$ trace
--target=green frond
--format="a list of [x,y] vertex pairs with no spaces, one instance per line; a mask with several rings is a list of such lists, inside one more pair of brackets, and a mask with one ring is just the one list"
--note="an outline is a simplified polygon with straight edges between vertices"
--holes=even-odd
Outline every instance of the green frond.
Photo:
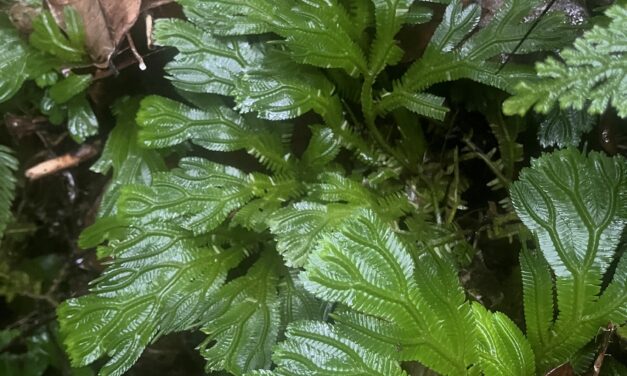
[[[598,310],[604,311],[608,302],[600,295],[602,278],[611,263],[627,221],[627,163],[623,157],[610,158],[595,152],[585,155],[571,148],[533,160],[531,167],[523,170],[520,175],[520,180],[512,185],[511,194],[514,207],[522,221],[537,237],[542,254],[555,274],[558,310],[559,314],[556,321],[549,331],[544,333],[549,312],[540,312],[548,307],[525,307],[526,313],[537,317],[528,317],[532,324],[532,339],[540,371],[562,363],[594,336],[599,326],[616,314],[610,309],[603,318],[588,313]],[[546,292],[538,293],[536,288],[545,288],[549,278],[541,265],[534,265],[530,259],[524,262],[525,273],[540,273],[540,279],[534,282],[542,285],[535,286],[526,281],[525,299],[531,304],[544,305],[549,298]],[[610,307],[622,310],[620,302],[611,303]],[[626,297],[618,295],[619,300]]]
[[117,101],[112,109],[117,118],[116,125],[110,133],[102,152],[101,156],[91,168],[92,171],[106,175],[112,168],[113,172],[112,178],[106,189],[98,211],[99,218],[117,214],[117,203],[121,188],[127,185],[149,185],[152,181],[153,177],[156,172],[165,170],[165,164],[162,158],[157,152],[140,148],[137,139],[138,131],[135,120],[135,115],[139,107],[139,99],[126,97]]
[[311,110],[323,115],[327,112],[331,104],[334,87],[319,71],[305,66],[290,62],[276,52],[274,56],[268,56],[261,67],[249,70],[239,77],[236,83],[236,88],[233,94],[238,105],[237,108],[243,113],[256,111],[259,118],[270,120],[283,120],[295,118]]
[[557,104],[563,109],[569,108],[580,111],[586,108],[589,114],[602,114],[609,105],[616,109],[620,117],[627,117],[627,82],[624,78],[627,74],[627,34],[627,5],[619,3],[609,7],[605,14],[612,20],[606,27],[596,25],[575,41],[573,47],[562,50],[559,55],[561,61],[551,57],[536,66],[537,74],[541,81],[521,81],[515,88],[515,95],[503,103],[503,111],[510,115],[516,114],[524,115],[532,106],[536,112],[547,113]]
[[284,38],[281,42],[290,52],[290,57],[300,63],[327,68],[340,68],[352,75],[366,71],[366,62],[363,52],[354,40],[359,37],[360,31],[355,29],[347,12],[336,0],[300,2],[289,0],[271,1],[265,0],[243,1],[221,0],[213,2],[199,2],[183,1],[184,8],[192,21],[201,26],[205,25],[212,33],[221,35],[262,34],[270,31]]
[[561,148],[569,146],[578,146],[581,140],[581,135],[592,130],[595,121],[594,117],[589,115],[586,111],[576,111],[572,109],[567,109],[563,110],[555,107],[540,124],[538,135],[538,139],[541,145],[546,148],[554,145]]
[[373,6],[372,2],[360,0],[340,0],[340,2],[346,9],[351,20],[352,27],[351,29],[356,33],[360,33],[363,40],[366,29],[374,24],[374,13],[372,10]]
[[114,257],[102,276],[96,280],[89,294],[82,297],[69,299],[58,307],[59,327],[74,367],[86,365],[106,355],[111,358],[99,372],[104,376],[120,376],[138,359],[144,348],[162,335],[191,328],[199,324],[213,304],[213,296],[225,280],[227,271],[241,260],[243,253],[240,249],[221,249],[217,246],[201,247],[186,232],[163,226],[143,231],[134,229],[125,240],[112,243]]
[[199,348],[201,354],[207,361],[206,368],[207,372],[214,370],[225,370],[233,374],[240,375],[251,370],[270,367],[272,350],[277,339],[281,318],[280,302],[277,293],[278,276],[277,272],[280,268],[280,259],[273,253],[265,252],[245,276],[236,279],[223,286],[213,298],[213,303],[205,314],[208,319],[201,330],[208,335]]
[[264,232],[265,230],[269,229],[269,222],[268,218],[280,209],[283,203],[283,202],[277,199],[269,199],[264,197],[262,198],[254,198],[235,212],[234,213],[231,219],[231,224],[241,226],[244,228],[260,233]]
[[333,312],[331,316],[338,333],[351,340],[359,344],[368,350],[381,355],[388,359],[400,361],[409,361],[413,359],[412,352],[413,346],[410,342],[408,346],[398,342],[398,339],[406,337],[405,329],[397,324],[377,317],[360,313],[342,306]]
[[356,205],[361,205],[374,201],[374,197],[367,187],[354,179],[346,177],[339,173],[325,172],[318,177],[318,183],[311,186],[309,193],[310,197],[316,200],[326,202],[345,202]]
[[[559,12],[550,12],[536,21],[530,22],[526,19],[534,8],[542,6],[543,2],[539,0],[511,0],[503,3],[494,17],[486,26],[480,29],[465,42],[461,50],[461,54],[465,58],[476,61],[491,58],[503,53],[513,53],[517,46],[516,54],[526,54],[539,51],[548,51],[562,47],[565,43],[570,42],[575,30],[566,20],[563,14]],[[529,33],[530,28],[534,29]],[[522,39],[522,44],[518,45]]]
[[273,17],[271,30],[284,38],[283,44],[288,48],[290,57],[301,64],[308,64],[324,68],[337,68],[342,69],[352,76],[363,74],[367,71],[367,64],[363,52],[353,38],[359,36],[354,32],[352,22],[346,10],[335,0],[314,0],[306,2],[289,1],[292,5],[290,9],[281,15]]
[[[293,353],[314,339],[301,338],[299,342],[291,341],[289,329],[287,341],[280,345],[274,360],[279,366],[276,374],[310,374],[309,364],[324,364],[335,361],[340,345],[329,340],[329,336],[363,346],[364,350],[389,361],[416,360],[440,373],[450,375],[466,374],[470,369],[492,375],[535,375],[534,355],[529,344],[519,329],[501,313],[491,313],[476,304],[469,304],[459,284],[456,267],[445,257],[437,256],[427,249],[420,249],[420,253],[413,253],[372,212],[360,211],[345,220],[334,231],[324,235],[310,258],[303,274],[305,287],[319,298],[340,303],[348,307],[333,314],[334,326],[330,327],[325,324],[317,324],[318,340],[324,340],[329,352],[316,355],[317,362],[306,362],[307,356],[295,357]],[[283,351],[289,346],[290,352]]]
[[[423,322],[415,327],[419,330],[426,341],[426,346],[418,345],[415,351],[414,359],[418,360],[425,365],[444,374],[460,374],[463,364],[467,368],[469,364],[476,362],[476,355],[473,350],[477,347],[477,338],[474,334],[476,324],[473,318],[471,308],[466,299],[465,293],[458,282],[458,272],[453,263],[446,256],[440,257],[432,254],[428,249],[422,254],[420,254],[415,262],[415,273],[416,289],[412,300],[418,309],[414,315],[414,322],[419,316]],[[503,352],[507,349],[498,349]]]
[[378,213],[382,218],[394,220],[400,217],[410,210],[408,200],[396,192],[380,198],[372,193],[369,189],[353,180],[338,173],[331,173],[327,172],[318,177],[319,183],[308,186],[309,194],[307,199],[312,201],[302,201],[280,209],[270,216],[268,222],[271,232],[276,236],[277,244],[277,250],[284,256],[287,267],[300,267],[305,265],[310,253],[316,246],[320,240],[343,221],[355,214],[362,206],[370,207]]
[[443,106],[444,100],[445,98],[421,92],[413,93],[402,90],[396,90],[392,93],[386,92],[382,94],[380,102],[381,111],[387,111],[403,107],[419,115],[432,118],[438,120],[444,120],[445,116],[449,109]]
[[92,79],[92,76],[88,74],[84,75],[71,74],[54,84],[49,90],[49,97],[57,104],[64,104],[89,87]]
[[188,19],[197,25],[217,35],[232,35],[263,34],[271,31],[268,22],[268,15],[273,15],[276,5],[282,5],[286,4],[286,0],[276,1],[273,4],[265,0],[219,0],[215,1],[201,0],[177,0],[177,2],[183,6],[184,13]]
[[342,146],[355,154],[359,161],[369,166],[380,168],[388,168],[400,173],[400,167],[399,162],[378,148],[374,143],[370,143],[360,134],[353,130],[348,122],[342,119],[338,122],[332,121],[336,119],[332,119],[326,122],[329,127],[342,144]]
[[491,313],[478,303],[472,303],[473,313],[477,327],[475,333],[479,337],[477,350],[481,369],[487,375],[511,376],[509,375],[531,376],[535,375],[535,367],[534,354],[529,343],[519,328],[505,315],[499,312]]
[[427,56],[431,53],[450,52],[456,49],[464,38],[478,25],[481,13],[481,9],[477,4],[472,4],[465,7],[461,1],[453,1],[445,10],[442,21],[435,31],[425,52]]
[[0,103],[6,101],[15,95],[29,75],[27,71],[27,65],[29,50],[29,46],[21,40],[18,32],[4,14],[0,14],[0,47],[3,52],[3,58],[0,62]]
[[456,271],[447,261],[437,260],[428,253],[423,254],[418,262],[414,263],[412,255],[401,241],[371,212],[362,212],[354,216],[335,232],[324,237],[310,257],[304,275],[306,288],[320,298],[341,303],[360,312],[378,317],[405,329],[403,335],[395,340],[397,346],[406,347],[412,358],[439,372],[450,374],[464,373],[467,366],[471,363],[472,347],[471,327],[472,319],[470,308],[458,283]]
[[523,170],[518,181],[512,187],[511,193],[515,208],[521,219],[538,237],[542,252],[554,270],[557,277],[583,276],[590,272],[601,274],[605,272],[611,261],[627,218],[627,207],[624,200],[627,193],[627,163],[623,157],[610,158],[596,152],[585,155],[574,149],[571,148],[542,156],[532,161],[531,167]]
[[336,137],[331,129],[320,125],[314,125],[310,127],[312,134],[308,145],[301,157],[301,162],[302,166],[315,173],[318,173],[327,168],[329,163],[333,161],[340,151],[342,145],[341,141]]
[[[414,265],[409,253],[392,233],[370,213],[361,213],[343,227],[324,237],[310,257],[305,276],[305,286],[316,295],[326,300],[345,302],[351,307],[390,320],[397,319],[401,314],[407,322],[411,320],[411,312],[404,312],[408,309],[403,306],[405,299],[398,297],[407,293],[408,288],[414,287],[413,277]],[[359,263],[352,262],[351,259],[359,255],[363,260]]]
[[204,234],[218,227],[232,211],[242,206],[253,197],[253,189],[249,182],[247,175],[237,169],[198,158],[185,158],[179,163],[180,168],[164,173],[156,173],[150,186],[127,186],[123,188],[118,204],[119,213],[122,217],[133,221],[137,224],[148,225],[167,222],[171,225],[179,226],[196,234]]
[[78,143],[82,143],[89,137],[96,135],[98,132],[98,122],[90,103],[85,96],[79,95],[71,99],[67,102],[68,116],[67,128],[74,141]]
[[462,1],[456,0],[449,3],[445,11],[443,20],[436,30],[423,56],[414,62],[399,81],[395,82],[392,92],[384,94],[378,104],[378,112],[385,113],[402,106],[420,114],[430,116],[434,115],[442,116],[442,108],[436,108],[430,112],[425,109],[418,112],[413,104],[418,93],[437,83],[465,78],[507,91],[512,91],[514,83],[531,76],[526,70],[518,67],[508,67],[499,71],[500,65],[489,60],[503,53],[512,53],[519,41],[527,38],[517,53],[527,53],[555,48],[562,45],[572,33],[568,32],[571,28],[559,15],[551,15],[540,21],[546,26],[534,28],[531,33],[527,34],[533,23],[523,23],[523,19],[537,3],[536,1],[509,1],[499,10],[488,26],[469,36],[475,29],[479,21],[480,9],[475,5],[463,6]]
[[614,277],[599,299],[598,303],[588,315],[589,319],[598,325],[604,323],[608,320],[617,323],[624,323],[627,319],[627,256],[625,256],[625,245],[623,245],[622,254],[614,273]]
[[294,177],[290,175],[280,175],[280,174],[272,176],[260,173],[251,173],[249,176],[249,181],[253,192],[255,196],[270,201],[276,200],[283,203],[301,196],[304,194],[304,189],[303,184]]
[[252,373],[252,375],[317,375],[322,376],[340,374],[351,374],[369,376],[378,376],[382,375],[395,376],[408,376],[400,367],[398,362],[367,350],[357,343],[352,341],[339,333],[336,328],[327,323],[311,321],[301,321],[289,325],[287,331],[287,340],[280,343],[275,352],[273,358],[278,367],[271,373]]
[[213,101],[207,102],[202,110],[195,109],[178,102],[163,97],[151,96],[143,100],[137,116],[137,121],[141,128],[139,135],[139,141],[148,148],[162,148],[177,145],[186,141],[190,141],[209,150],[216,151],[232,151],[244,149],[275,171],[286,171],[293,167],[289,158],[289,153],[283,144],[281,137],[274,132],[270,131],[269,126],[259,121],[248,120],[222,104],[217,98]]
[[300,271],[297,269],[289,269],[289,271],[282,277],[278,286],[278,291],[280,303],[281,317],[282,320],[280,333],[284,333],[287,325],[292,322],[304,320],[322,320],[324,311],[325,303],[313,297],[310,293],[306,291],[299,276]]
[[155,24],[153,36],[156,44],[164,46],[171,46],[177,48],[179,52],[165,67],[168,77],[174,86],[183,90],[201,93],[212,93],[224,95],[230,95],[234,88],[234,83],[237,77],[247,68],[257,66],[263,57],[263,51],[257,45],[253,45],[241,38],[233,38],[217,39],[208,32],[188,22],[172,19],[159,19]]
[[411,4],[409,9],[405,18],[405,22],[412,25],[425,23],[431,20],[433,16],[433,10],[429,7],[424,5],[419,2],[415,2]]
[[372,207],[381,217],[385,219],[396,220],[404,216],[405,214],[413,212],[415,208],[410,202],[405,192],[401,191],[397,191],[387,194],[383,194],[375,198]]
[[271,219],[275,214],[285,203],[302,195],[304,187],[298,180],[291,176],[280,176],[270,177],[266,175],[252,173],[250,177],[251,188],[256,198],[252,200],[237,210],[231,218],[231,223],[261,233],[268,229],[271,225]]
[[48,53],[66,62],[83,62],[87,57],[87,53],[85,47],[85,32],[83,23],[81,17],[73,7],[65,6],[63,14],[66,28],[63,30],[60,29],[50,11],[43,11],[32,23],[33,31],[30,35],[30,44],[40,50]]
[[333,205],[324,205],[312,202],[299,202],[281,209],[272,214],[268,221],[270,225],[271,232],[276,236],[277,244],[277,251],[282,254],[288,267],[302,267],[307,261],[310,253],[325,234],[335,227],[340,221],[348,217],[357,209],[353,206],[337,204]]
[[402,57],[404,52],[399,46],[395,38],[396,35],[405,21],[413,0],[372,0],[374,7],[374,11],[376,23],[376,34],[370,49],[369,64],[369,75],[375,77],[388,65],[394,65],[398,63]]
[[395,220],[411,210],[409,202],[402,192],[394,190],[388,193],[382,190],[379,195],[375,194],[372,190],[373,186],[367,186],[365,182],[358,182],[354,178],[346,177],[339,173],[328,172],[318,175],[318,183],[314,184],[309,187],[309,197],[317,201],[347,203],[357,207],[369,207],[382,217],[386,219]]
[[538,252],[523,250],[520,255],[520,260],[524,299],[524,304],[526,331],[527,337],[532,347],[537,350],[541,349],[547,346],[549,342],[549,336],[554,317],[554,286],[549,265],[542,254]]
[[92,225],[87,228],[80,234],[78,244],[82,249],[86,249],[96,247],[104,243],[109,240],[115,240],[124,238],[127,233],[127,229],[129,226],[129,222],[117,216],[106,216],[108,217],[98,218]]
[[16,185],[16,179],[14,175],[18,167],[18,162],[13,155],[13,152],[7,147],[0,145],[0,242],[2,239],[6,227],[12,216],[11,211],[11,207],[14,198]]
[[416,104],[417,99],[425,100],[425,97],[414,93],[422,91],[437,83],[467,78],[480,83],[507,91],[515,82],[509,74],[509,69],[504,69],[503,74],[495,74],[498,69],[498,64],[487,62],[476,62],[462,59],[459,55],[453,52],[447,54],[433,53],[415,62],[406,72],[401,80],[394,82],[394,86],[392,91],[383,95],[377,105],[378,113],[386,113],[402,106],[409,105],[408,109],[436,115],[441,116],[443,110],[432,97],[421,106],[427,106],[424,110]]

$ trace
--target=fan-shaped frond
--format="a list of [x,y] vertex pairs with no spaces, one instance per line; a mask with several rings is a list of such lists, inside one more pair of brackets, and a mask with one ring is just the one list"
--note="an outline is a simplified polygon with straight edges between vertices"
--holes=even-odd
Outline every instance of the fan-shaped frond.
[[400,106],[405,106],[404,101],[411,105],[413,101],[407,102],[407,98],[411,98],[419,92],[439,82],[456,80],[466,78],[504,90],[511,91],[514,83],[525,77],[529,77],[528,73],[518,68],[499,69],[499,65],[488,61],[500,54],[513,52],[519,41],[525,38],[525,43],[515,52],[525,53],[550,49],[563,45],[568,38],[570,28],[559,14],[547,16],[540,21],[544,27],[537,27],[528,33],[533,23],[524,23],[524,18],[538,2],[534,1],[512,1],[504,3],[487,27],[479,30],[468,39],[469,34],[474,30],[479,21],[480,9],[475,5],[463,6],[462,1],[455,0],[446,8],[443,20],[436,30],[422,58],[413,63],[401,79],[394,84],[394,90],[382,98],[378,109],[384,113]]
[[185,158],[180,163],[180,168],[164,173],[155,174],[151,186],[128,186],[123,188],[118,207],[119,212],[122,217],[133,221],[137,224],[147,225],[167,222],[198,234],[206,233],[218,227],[232,211],[242,206],[253,197],[253,189],[246,175],[239,170],[198,158]]
[[0,47],[3,52],[3,58],[0,62],[0,104],[14,96],[21,87],[25,80],[29,78],[27,70],[27,62],[29,51],[28,46],[23,43],[18,32],[12,25],[8,18],[3,13],[0,17]]
[[242,374],[251,370],[270,367],[272,350],[277,338],[281,322],[280,303],[277,291],[278,277],[277,273],[280,269],[280,260],[274,253],[264,253],[247,274],[228,283],[216,293],[211,306],[205,314],[208,319],[201,330],[209,335],[200,346],[200,353],[207,360],[206,371],[223,369],[235,374]]
[[561,109],[587,110],[591,114],[602,114],[608,106],[613,106],[621,117],[627,117],[627,36],[627,6],[623,4],[614,4],[605,13],[612,21],[605,27],[596,25],[575,41],[573,47],[564,49],[560,54],[561,61],[551,57],[536,66],[538,76],[542,80],[522,82],[515,87],[515,95],[503,104],[503,111],[509,115],[517,114],[524,115],[532,106],[536,112],[547,113],[558,103]]
[[18,163],[14,156],[12,150],[0,144],[0,241],[1,241],[7,225],[11,218],[11,207],[15,194],[16,180],[14,174],[18,167]]
[[162,335],[191,328],[198,325],[214,301],[213,296],[225,280],[227,271],[241,260],[243,253],[241,249],[221,249],[217,246],[204,247],[195,243],[190,233],[165,226],[157,226],[144,230],[132,230],[124,240],[112,243],[114,259],[101,277],[96,281],[89,295],[65,301],[58,309],[61,332],[64,336],[67,349],[74,366],[86,365],[107,354],[111,358],[100,371],[101,375],[121,375],[138,359],[145,347],[153,342]]
[[[538,255],[523,255],[522,259],[525,294],[525,314],[530,326],[530,337],[541,371],[564,362],[594,336],[599,326],[603,325],[615,314],[614,310],[625,305],[624,294],[615,295],[615,290],[606,290],[619,301],[608,302],[601,290],[602,278],[613,259],[623,231],[627,222],[627,163],[623,157],[610,158],[595,152],[585,155],[573,149],[567,149],[533,160],[531,167],[522,171],[518,182],[514,183],[511,189],[512,202],[521,220],[536,236],[545,261]],[[547,264],[554,271],[558,316],[554,324],[546,324],[553,316],[550,303],[553,299],[547,291],[550,280],[547,269]],[[605,312],[606,316],[590,315],[596,311]]]
[[162,19],[157,21],[155,25],[154,36],[155,43],[159,45],[176,47],[179,52],[174,59],[166,65],[165,69],[174,86],[183,90],[201,93],[214,93],[228,96],[233,91],[235,79],[246,69],[259,63],[263,56],[263,50],[257,45],[253,45],[240,37],[217,39],[208,32],[188,22],[171,19]]
[[286,171],[293,167],[288,152],[283,144],[281,136],[270,130],[270,126],[258,121],[247,120],[237,113],[225,106],[217,99],[211,103],[206,103],[202,110],[189,107],[183,104],[163,97],[153,96],[144,99],[137,115],[137,122],[142,127],[139,136],[140,142],[148,148],[161,148],[173,146],[186,141],[190,141],[209,150],[218,151],[231,151],[244,149],[275,171]]

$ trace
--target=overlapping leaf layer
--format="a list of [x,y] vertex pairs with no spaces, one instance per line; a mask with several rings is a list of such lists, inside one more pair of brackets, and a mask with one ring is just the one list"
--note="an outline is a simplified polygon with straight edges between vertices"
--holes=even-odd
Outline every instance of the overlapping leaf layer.
[[0,145],[0,243],[1,241],[6,227],[11,218],[11,207],[15,193],[16,181],[14,174],[18,167],[18,163],[13,154],[12,150],[4,146]]
[[[521,259],[528,336],[538,358],[538,366],[542,371],[567,361],[595,335],[599,328],[609,322],[624,322],[627,318],[627,297],[624,278],[625,259],[616,250],[627,222],[627,164],[624,158],[609,158],[597,153],[586,156],[573,149],[566,149],[533,161],[530,169],[525,170],[512,188],[512,200],[520,218],[537,238],[541,254],[523,252]],[[602,291],[602,279],[613,262],[618,263],[612,282]],[[554,292],[555,290],[558,315],[554,321]]]
[[68,66],[78,66],[85,63],[87,56],[85,45],[85,33],[83,23],[77,12],[72,7],[64,8],[65,30],[60,29],[50,11],[44,11],[32,21],[33,32],[29,34],[29,44],[13,26],[4,13],[0,14],[0,46],[4,52],[3,58],[0,64],[0,103],[7,101],[17,94],[27,80],[33,80],[43,91],[38,94],[37,102],[33,103],[41,113],[48,116],[50,121],[55,124],[67,123],[68,130],[75,141],[80,142],[98,133],[98,122],[90,104],[85,95],[86,90],[92,82],[92,74],[80,75],[68,73]]
[[587,110],[590,114],[602,114],[608,106],[613,107],[622,118],[627,117],[627,82],[625,78],[627,71],[627,5],[618,3],[607,9],[606,14],[610,21],[608,26],[595,26],[574,42],[573,48],[564,49],[560,54],[562,62],[551,57],[536,66],[537,73],[542,80],[535,82],[520,82],[515,89],[515,95],[504,103],[503,110],[510,114],[524,114],[532,107],[538,112],[547,113],[557,104],[563,109]]
[[[538,1],[508,1],[487,26],[478,30],[479,7],[452,0],[425,51],[395,80],[385,69],[402,61],[404,52],[396,38],[403,26],[428,21],[435,8],[409,1],[180,0],[188,20],[158,20],[153,37],[156,44],[178,48],[179,53],[164,69],[179,94],[177,100],[158,96],[121,100],[116,106],[118,123],[95,170],[114,174],[97,222],[83,234],[81,246],[98,248],[109,265],[87,295],[66,301],[59,309],[61,329],[74,364],[83,365],[108,355],[102,375],[122,375],[137,359],[145,348],[166,333],[198,328],[208,336],[199,346],[209,372],[224,370],[233,374],[322,375],[336,374],[405,375],[404,362],[416,361],[442,374],[530,375],[567,358],[593,335],[589,332],[603,320],[620,319],[625,310],[621,276],[601,293],[600,280],[614,257],[617,237],[624,227],[624,161],[570,150],[539,158],[512,189],[514,204],[523,222],[538,236],[541,254],[525,254],[523,261],[537,266],[537,279],[525,271],[527,315],[545,309],[529,341],[512,320],[468,300],[458,280],[454,257],[465,242],[452,223],[460,201],[450,204],[448,186],[459,185],[459,171],[426,171],[408,138],[403,145],[390,144],[380,130],[394,117],[402,134],[421,134],[403,121],[410,112],[440,120],[447,112],[442,98],[423,91],[438,83],[465,78],[509,91],[517,78],[529,76],[527,70],[511,64],[501,71],[494,57],[514,50],[520,38],[528,37],[517,52],[526,53],[561,47],[568,27],[557,13],[543,19],[535,30],[524,19]],[[536,339],[547,335],[554,310],[538,304],[550,301],[546,286],[555,283],[560,314],[554,329],[566,333],[576,324],[577,335],[565,341],[557,333],[550,351]],[[595,178],[608,184],[599,201],[589,202]],[[520,156],[516,148],[505,149],[510,176]],[[293,128],[310,124],[307,140],[292,137]],[[178,159],[178,168],[166,169],[165,156]],[[65,78],[80,88],[81,76]],[[51,90],[56,102],[70,99]],[[220,162],[230,153],[232,165]],[[503,127],[499,140],[510,137]]]

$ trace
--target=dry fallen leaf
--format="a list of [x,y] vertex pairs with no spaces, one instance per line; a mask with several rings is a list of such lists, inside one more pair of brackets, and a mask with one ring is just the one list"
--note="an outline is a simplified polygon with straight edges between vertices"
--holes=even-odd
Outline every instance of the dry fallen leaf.
[[107,68],[114,53],[122,42],[125,36],[136,22],[141,12],[172,2],[171,0],[55,0],[46,0],[49,7],[58,24],[63,26],[63,7],[68,6],[73,6],[81,16],[85,25],[87,49],[94,64],[100,68]]
[[142,12],[147,10],[161,6],[170,3],[171,3],[175,0],[144,0],[142,1],[141,10]]
[[544,375],[546,376],[575,376],[575,373],[573,368],[571,364],[569,363],[565,363],[549,371]]

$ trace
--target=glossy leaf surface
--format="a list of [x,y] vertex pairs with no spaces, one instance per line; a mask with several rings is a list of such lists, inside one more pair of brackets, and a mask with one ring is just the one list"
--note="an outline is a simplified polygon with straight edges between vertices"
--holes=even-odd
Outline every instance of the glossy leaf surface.
[[68,130],[75,141],[81,143],[85,141],[85,139],[98,133],[98,121],[91,107],[91,105],[85,97],[81,96],[77,96],[68,102],[68,125],[67,123]]
[[33,22],[33,32],[30,36],[30,43],[39,50],[44,51],[67,62],[81,62],[86,58],[84,25],[79,14],[71,7],[64,7],[64,18],[66,21],[66,30],[61,30],[57,24],[51,12],[47,11],[42,12]]
[[231,281],[217,293],[213,304],[206,314],[210,319],[201,330],[209,335],[200,347],[200,353],[207,361],[207,370],[220,370],[224,369],[235,374],[242,374],[251,370],[270,367],[271,361],[272,348],[276,342],[281,321],[280,303],[277,293],[279,263],[281,259],[270,253],[266,253],[245,276]]
[[228,269],[238,262],[242,255],[241,250],[234,249],[222,250],[216,246],[208,248],[197,245],[187,232],[161,226],[128,234],[124,240],[114,244],[112,253],[115,257],[111,265],[97,282],[89,295],[65,301],[58,309],[61,331],[66,338],[65,344],[75,366],[85,365],[105,355],[112,357],[99,372],[103,375],[121,375],[138,359],[145,347],[164,334],[187,329],[198,324],[212,305],[212,297],[224,280]]
[[14,156],[12,150],[4,146],[0,145],[0,242],[1,242],[6,226],[11,218],[11,207],[15,193],[16,183],[16,179],[14,175],[18,167],[18,161]]
[[21,39],[17,31],[13,27],[10,22],[5,16],[0,16],[0,47],[3,52],[3,57],[0,63],[0,103],[5,101],[12,97],[21,87],[24,82],[28,77],[27,68],[28,47]]
[[592,130],[595,119],[585,111],[577,111],[570,109],[563,110],[555,109],[549,113],[544,121],[540,125],[538,136],[541,145],[547,147],[555,145],[559,147],[576,146],[580,143],[582,135]]
[[[601,292],[601,280],[616,255],[615,251],[627,222],[627,163],[623,157],[610,158],[595,152],[585,155],[571,148],[550,154],[533,161],[531,167],[522,171],[519,181],[512,186],[511,194],[514,206],[521,220],[536,235],[544,260],[538,255],[522,255],[526,318],[529,323],[530,337],[541,371],[565,362],[572,353],[582,348],[608,320],[624,320],[627,295],[616,290],[623,285],[624,276],[616,272],[614,281],[605,291]],[[555,275],[558,314],[557,319],[553,324],[552,297],[546,294],[554,288],[548,273],[549,266]]]
[[158,224],[166,222],[171,225],[179,226],[196,234],[203,234],[219,226],[229,214],[233,210],[241,206],[252,198],[252,188],[248,183],[247,176],[237,169],[225,166],[197,158],[188,158],[180,161],[180,168],[166,173],[159,173],[155,175],[150,186],[130,186],[123,188],[118,208],[122,216],[146,225]]
[[169,78],[176,87],[187,91],[203,93],[212,93],[228,95],[233,91],[235,78],[248,67],[257,65],[263,55],[260,49],[241,38],[217,39],[207,32],[190,23],[179,20],[160,20],[156,23],[154,34],[156,44],[176,47],[180,52],[166,67]]
[[556,105],[563,109],[569,108],[580,111],[586,109],[591,114],[601,114],[609,105],[618,111],[619,117],[627,117],[627,58],[627,47],[625,31],[627,27],[627,5],[617,4],[610,7],[606,12],[611,21],[606,27],[597,25],[576,40],[572,48],[566,48],[560,52],[561,61],[551,57],[536,65],[537,75],[543,80],[522,82],[516,86],[515,95],[503,104],[504,113],[522,115],[532,108],[539,113],[547,113]]

